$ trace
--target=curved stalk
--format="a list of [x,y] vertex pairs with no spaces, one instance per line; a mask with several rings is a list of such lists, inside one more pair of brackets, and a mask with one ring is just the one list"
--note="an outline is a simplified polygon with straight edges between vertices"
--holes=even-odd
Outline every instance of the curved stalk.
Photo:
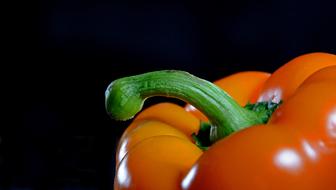
[[113,119],[120,120],[126,120],[131,118],[142,109],[145,100],[150,97],[155,96],[164,96],[177,98],[189,103],[204,113],[208,118],[211,124],[210,140],[213,142],[218,140],[234,132],[250,126],[263,123],[262,119],[260,119],[260,115],[250,110],[244,108],[239,105],[224,91],[212,83],[194,76],[186,72],[171,70],[162,70],[129,77],[122,78],[114,81],[109,85],[105,93],[105,103],[106,109]]

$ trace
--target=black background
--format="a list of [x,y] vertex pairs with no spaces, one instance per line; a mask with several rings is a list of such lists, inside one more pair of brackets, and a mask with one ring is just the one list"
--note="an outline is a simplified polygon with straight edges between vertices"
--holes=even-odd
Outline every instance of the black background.
[[[5,62],[13,73],[3,79],[5,89],[3,93],[9,97],[2,99],[2,105],[9,105],[2,109],[11,116],[4,115],[4,123],[1,127],[1,153],[0,162],[1,188],[32,190],[30,189],[112,189],[114,173],[114,151],[117,140],[128,123],[113,122],[107,115],[104,108],[104,91],[108,84],[116,78],[161,69],[174,69],[185,70],[205,79],[214,80],[234,72],[248,70],[274,71],[278,67],[296,56],[317,51],[336,53],[336,3],[331,1],[292,0],[252,1],[224,1],[220,4],[210,1],[162,1],[158,2],[130,1],[115,1],[48,0],[50,1],[28,2],[11,6],[15,9],[6,17],[6,22],[9,26],[9,34],[5,38],[9,42],[4,53],[10,56]],[[147,102],[146,106],[162,101],[172,101],[182,105],[182,102],[165,98],[154,98]]]

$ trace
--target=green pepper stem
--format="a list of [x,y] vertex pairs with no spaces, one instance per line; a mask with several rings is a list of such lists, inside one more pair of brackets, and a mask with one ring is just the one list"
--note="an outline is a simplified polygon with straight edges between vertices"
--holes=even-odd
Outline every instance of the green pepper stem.
[[234,132],[250,126],[263,123],[258,114],[250,110],[243,108],[236,102],[224,91],[212,83],[194,76],[186,72],[171,70],[164,70],[162,71],[156,71],[115,80],[108,87],[105,93],[105,105],[107,111],[113,119],[120,120],[126,120],[131,118],[141,110],[146,99],[153,96],[164,96],[177,98],[189,103],[204,113],[208,118],[211,124],[210,137],[212,143]]

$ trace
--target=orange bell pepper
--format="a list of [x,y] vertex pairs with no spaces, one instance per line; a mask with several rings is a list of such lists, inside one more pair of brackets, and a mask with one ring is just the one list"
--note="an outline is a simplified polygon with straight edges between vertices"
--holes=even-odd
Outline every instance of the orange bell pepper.
[[[221,79],[216,85],[181,71],[160,71],[119,79],[110,84],[106,92],[106,108],[111,117],[117,120],[130,119],[141,110],[144,100],[148,97],[159,95],[179,98],[189,103],[185,108],[169,103],[161,103],[148,108],[139,114],[125,131],[117,148],[117,158],[114,188],[118,190],[125,189],[161,189],[166,190],[189,189],[195,190],[238,189],[336,189],[335,175],[336,163],[336,68],[336,55],[323,53],[312,53],[295,58],[280,68],[271,75],[260,72],[244,72]],[[195,144],[199,139],[191,138],[203,133],[211,143],[209,150],[203,151]],[[203,113],[204,117],[195,109],[189,110],[191,104]],[[256,104],[242,107],[247,102]],[[205,132],[202,126],[209,126]],[[244,86],[244,81],[248,81],[248,85]],[[208,120],[209,125],[202,125]]]

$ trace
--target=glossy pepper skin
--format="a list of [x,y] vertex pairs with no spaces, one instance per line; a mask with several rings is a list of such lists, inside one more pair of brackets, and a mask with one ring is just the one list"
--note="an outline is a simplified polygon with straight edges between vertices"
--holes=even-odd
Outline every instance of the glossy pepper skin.
[[191,114],[187,112],[181,107],[171,103],[161,103],[146,109],[137,116],[121,137],[119,145],[116,152],[116,174],[114,186],[114,190],[129,189],[146,189],[150,190],[159,189],[180,189],[179,184],[183,177],[203,152],[191,142],[191,134],[198,131],[199,127],[199,120]]
[[315,74],[297,89],[294,95],[273,114],[267,125],[260,125],[247,128],[217,142],[206,152],[202,156],[193,167],[182,183],[183,189],[194,190],[209,189],[207,190],[224,189],[232,189],[236,190],[251,189],[265,189],[280,190],[284,189],[307,190],[317,190],[319,189],[330,190],[336,189],[336,183],[335,179],[336,173],[336,66],[322,70]]
[[[271,75],[261,72],[242,72],[217,81],[217,85],[230,93],[238,102],[219,102],[224,105],[211,107],[215,109],[223,107],[227,109],[238,109],[237,105],[244,105],[246,101],[251,102],[259,101],[278,102],[282,99],[283,103],[271,117],[269,122],[264,125],[248,111],[241,111],[243,115],[247,115],[248,120],[228,120],[242,125],[236,128],[233,124],[229,133],[223,132],[213,135],[214,143],[204,154],[193,142],[190,135],[197,132],[200,126],[199,119],[205,121],[209,120],[211,124],[227,124],[227,120],[217,120],[212,114],[223,111],[219,109],[214,112],[199,105],[201,101],[194,100],[187,95],[178,94],[179,88],[172,88],[175,92],[171,93],[163,88],[161,84],[157,85],[160,89],[159,95],[178,97],[190,103],[185,108],[187,112],[177,105],[166,103],[156,105],[145,110],[138,115],[122,136],[117,151],[117,168],[115,182],[115,189],[243,189],[335,189],[336,182],[332,180],[336,174],[335,159],[335,138],[330,136],[336,133],[335,120],[335,96],[335,67],[328,67],[336,64],[336,56],[324,53],[312,53],[295,58],[276,71]],[[106,108],[113,118],[122,120],[129,118],[111,114],[111,108],[123,109],[109,105],[119,100],[112,95],[113,88],[119,84],[110,85],[107,91]],[[205,116],[195,109],[189,109],[191,104],[202,110]],[[251,76],[248,85],[244,86],[244,77]],[[194,84],[209,85],[200,81],[188,85],[193,87]],[[229,112],[225,112],[222,117],[234,117]],[[143,90],[144,97],[153,95]],[[148,87],[153,77],[145,82]],[[211,88],[211,92],[222,93]],[[214,133],[220,131],[214,126]],[[222,95],[223,99],[229,99],[226,95]],[[134,99],[131,104],[136,104],[137,99]],[[131,78],[131,83],[138,80]],[[139,95],[135,93],[132,97]]]
[[[265,72],[252,71],[237,73],[213,82],[226,91],[242,106],[246,105],[249,102],[253,103],[257,101],[268,101],[279,102],[280,100],[285,101],[292,95],[300,84],[313,73],[325,67],[331,66],[336,64],[336,56],[332,54],[317,52],[319,53],[312,53],[299,56],[293,59],[278,69],[271,75]],[[206,121],[207,119],[201,112],[189,105],[187,105],[185,109],[193,114],[202,120]]]

